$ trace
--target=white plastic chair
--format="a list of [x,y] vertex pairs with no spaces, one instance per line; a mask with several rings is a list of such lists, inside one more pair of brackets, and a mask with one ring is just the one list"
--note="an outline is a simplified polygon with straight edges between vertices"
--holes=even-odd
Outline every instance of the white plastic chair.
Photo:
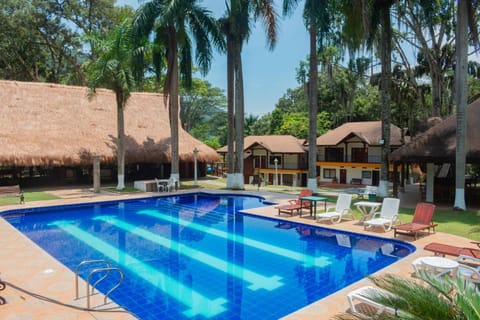
[[374,214],[371,219],[364,222],[364,229],[367,229],[367,227],[382,227],[385,232],[391,230],[393,223],[401,223],[398,214],[400,200],[395,198],[384,198],[382,205],[381,211]]
[[170,177],[166,186],[167,191],[171,192],[172,191],[176,191],[178,187],[177,184],[178,181],[174,177]]
[[[333,211],[327,210],[327,212],[318,215],[318,221],[326,219],[330,219],[331,223],[338,223],[346,216],[350,216],[353,221],[354,217],[350,205],[351,207],[352,194],[340,193],[337,199],[336,205]],[[328,208],[331,209],[333,208]]]
[[155,178],[155,180],[157,188],[157,192],[161,192],[165,191],[165,187],[166,187],[165,183],[160,181],[159,179]]

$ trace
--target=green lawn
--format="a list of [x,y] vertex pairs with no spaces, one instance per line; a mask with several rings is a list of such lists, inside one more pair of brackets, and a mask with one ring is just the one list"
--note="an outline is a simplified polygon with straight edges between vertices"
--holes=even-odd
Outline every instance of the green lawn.
[[[436,208],[433,219],[435,223],[438,223],[437,231],[443,232],[460,236],[475,240],[480,242],[480,230],[476,231],[480,226],[480,216],[478,210],[456,211],[449,209],[444,209]],[[414,209],[408,209],[400,208],[399,212],[402,222],[407,222],[412,220],[413,213]]]
[[[34,201],[50,200],[59,199],[58,197],[53,195],[46,192],[24,192],[25,202]],[[4,198],[0,198],[0,205],[7,204],[18,204],[21,198],[17,197],[6,197]]]
[[[437,231],[453,234],[475,240],[480,242],[480,230],[476,231],[474,229],[480,229],[480,213],[476,210],[463,211],[465,212],[436,208],[433,221],[438,224]],[[261,191],[265,191],[282,192],[290,194],[296,194],[305,187],[272,186],[271,185],[260,188]],[[199,183],[201,187],[215,189],[225,189],[226,179],[221,179],[201,180]],[[412,220],[414,208],[399,208],[399,214],[402,222],[408,222]],[[319,188],[319,191],[328,193],[338,191],[338,190],[330,188]],[[353,213],[358,220],[361,216],[360,212],[352,205]],[[192,186],[194,182],[186,181],[182,183],[182,188]],[[336,196],[332,195],[326,195],[330,202],[336,202]],[[246,190],[255,191],[258,189],[250,185],[245,185]],[[354,199],[353,203],[357,202]]]

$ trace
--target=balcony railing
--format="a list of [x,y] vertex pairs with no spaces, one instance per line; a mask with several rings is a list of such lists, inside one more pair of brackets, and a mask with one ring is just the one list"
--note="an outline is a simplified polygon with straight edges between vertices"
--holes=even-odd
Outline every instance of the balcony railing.
[[369,155],[367,161],[367,162],[360,161],[356,160],[352,160],[351,158],[345,159],[347,160],[342,159],[332,160],[326,160],[324,155],[318,155],[317,158],[317,162],[333,162],[331,163],[338,162],[357,163],[381,163],[381,156],[379,155]]

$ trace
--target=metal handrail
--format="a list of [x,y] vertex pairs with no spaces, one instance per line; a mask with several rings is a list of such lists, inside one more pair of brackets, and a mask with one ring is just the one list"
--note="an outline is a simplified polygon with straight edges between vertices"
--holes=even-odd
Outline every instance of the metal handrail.
[[[108,261],[104,260],[84,260],[86,261],[82,261],[79,265],[78,264],[75,270],[75,290],[76,294],[75,299],[79,299],[78,280],[78,275],[80,267],[89,264],[97,263],[101,263],[105,264],[107,268],[110,268],[110,265]],[[92,287],[92,294],[93,292],[93,288],[100,282],[105,279],[108,275],[108,273],[107,272],[104,276],[99,279],[95,283]],[[87,295],[89,294],[87,291]]]
[[106,304],[108,296],[122,284],[124,280],[124,275],[121,269],[119,268],[113,267],[109,267],[107,268],[100,268],[92,270],[92,272],[88,275],[87,280],[86,288],[87,294],[87,308],[90,308],[90,279],[95,273],[102,272],[106,272],[105,276],[104,276],[99,280],[96,281],[94,285],[92,285],[92,295],[93,293],[96,285],[101,281],[105,279],[108,274],[112,271],[116,271],[120,274],[120,278],[117,284],[110,289],[104,296],[104,304]]

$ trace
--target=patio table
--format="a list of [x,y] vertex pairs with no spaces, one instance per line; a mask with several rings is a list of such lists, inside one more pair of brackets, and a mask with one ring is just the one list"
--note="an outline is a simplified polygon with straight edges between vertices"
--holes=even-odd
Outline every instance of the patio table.
[[[303,208],[303,201],[309,201],[311,202],[310,211],[310,217],[313,214],[314,219],[316,219],[317,207],[317,202],[322,201],[324,201],[324,209],[326,212],[327,206],[327,202],[328,198],[324,197],[311,196],[307,196],[305,197],[301,197],[300,200],[300,207]],[[300,212],[300,216],[301,218],[302,211],[301,209]]]
[[378,202],[362,201],[358,202],[356,202],[355,205],[362,215],[359,221],[363,223],[366,220],[370,219],[382,204],[382,203]]

